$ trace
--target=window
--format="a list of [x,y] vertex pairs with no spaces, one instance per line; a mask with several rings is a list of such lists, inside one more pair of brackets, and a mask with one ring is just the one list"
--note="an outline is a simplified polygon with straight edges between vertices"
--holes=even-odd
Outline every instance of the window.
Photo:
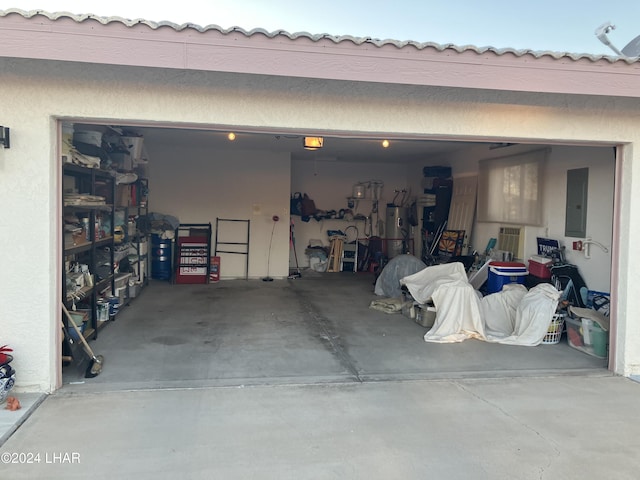
[[489,222],[525,225],[540,225],[542,220],[542,171],[550,149],[544,149],[511,156],[481,160],[479,165],[478,212],[478,220],[482,222]]

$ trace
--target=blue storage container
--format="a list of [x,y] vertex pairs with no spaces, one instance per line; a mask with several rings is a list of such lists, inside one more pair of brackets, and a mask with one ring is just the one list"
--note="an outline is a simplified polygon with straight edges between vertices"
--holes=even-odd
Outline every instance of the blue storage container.
[[489,265],[487,288],[488,293],[496,293],[501,291],[504,285],[512,283],[525,284],[525,279],[528,274],[528,270],[524,264],[516,262],[490,262]]
[[151,275],[153,279],[164,280],[171,280],[171,270],[172,260],[171,253],[172,241],[168,239],[162,239],[158,234],[153,234],[151,241],[152,254]]

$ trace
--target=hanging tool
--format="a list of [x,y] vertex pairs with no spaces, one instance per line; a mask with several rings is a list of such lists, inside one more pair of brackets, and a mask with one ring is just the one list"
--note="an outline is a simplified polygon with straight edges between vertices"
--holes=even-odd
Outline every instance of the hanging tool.
[[[86,353],[90,357],[91,361],[85,373],[85,378],[91,378],[95,377],[101,373],[104,360],[103,356],[101,355],[96,356],[93,352],[80,329],[76,324],[67,309],[64,303],[62,303],[62,308],[67,318],[69,323],[75,331]],[[64,324],[61,319],[62,328],[66,331]]]
[[296,268],[295,272],[291,273],[288,277],[288,279],[292,279],[301,278],[301,275],[299,267],[296,249],[294,231],[294,222],[291,218],[290,227],[290,246],[293,250],[295,260]]
[[269,275],[270,271],[270,261],[272,242],[276,224],[279,220],[279,216],[275,215],[272,216],[273,224],[269,246],[268,255],[267,276],[263,277],[262,281],[268,282],[272,282],[274,279]]

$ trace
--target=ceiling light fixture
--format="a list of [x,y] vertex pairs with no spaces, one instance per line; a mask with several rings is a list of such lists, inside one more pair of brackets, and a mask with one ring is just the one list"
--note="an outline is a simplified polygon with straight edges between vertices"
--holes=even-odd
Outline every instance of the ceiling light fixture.
[[390,144],[390,142],[386,139],[385,138],[382,142],[382,147],[384,148],[388,148]]
[[322,148],[324,140],[323,137],[304,137],[303,141],[303,145],[305,149],[310,150],[316,150]]
[[237,138],[236,137],[235,133],[231,132],[227,134],[229,141],[233,141]]

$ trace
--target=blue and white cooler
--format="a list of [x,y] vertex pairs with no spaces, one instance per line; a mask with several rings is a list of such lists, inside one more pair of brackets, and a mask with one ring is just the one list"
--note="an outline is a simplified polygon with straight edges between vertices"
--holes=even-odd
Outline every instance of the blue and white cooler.
[[525,264],[516,262],[500,262],[497,261],[489,263],[489,269],[487,285],[487,289],[488,293],[496,293],[501,291],[504,285],[512,283],[525,284],[525,279],[529,272],[528,271]]

